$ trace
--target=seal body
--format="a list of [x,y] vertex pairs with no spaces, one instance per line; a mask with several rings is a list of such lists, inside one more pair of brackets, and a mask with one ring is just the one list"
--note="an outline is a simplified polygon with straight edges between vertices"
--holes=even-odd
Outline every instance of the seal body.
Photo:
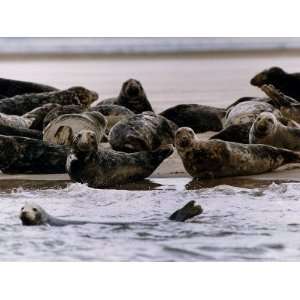
[[184,166],[186,170],[192,177],[204,179],[234,176],[254,175],[271,171],[285,164],[292,163],[300,163],[300,154],[292,151],[273,147],[265,145],[248,145],[217,140],[203,141],[197,138],[192,129],[188,128],[181,128],[176,132],[175,145],[178,153],[182,160]]
[[42,174],[65,173],[65,165],[69,148],[64,146],[50,145],[40,140],[22,137],[0,135],[0,168],[3,173],[23,173]]
[[8,79],[4,78],[0,78],[0,90],[1,98],[6,98],[13,97],[17,95],[29,94],[34,93],[41,93],[54,91],[58,90],[54,87],[42,84],[24,81]]
[[29,94],[14,96],[16,97],[2,99],[0,102],[0,112],[7,114],[14,115],[22,115],[32,110],[45,104],[52,103],[64,105],[68,105],[73,104],[89,106],[92,102],[96,100],[98,96],[95,92],[90,91],[82,87],[74,87],[67,90],[35,94]]
[[116,98],[112,98],[106,99],[100,102],[99,105],[111,105],[111,104],[123,106],[127,108],[133,112],[137,114],[148,111],[153,111],[153,109],[140,82],[134,79],[130,79],[123,83],[119,96]]
[[68,114],[62,115],[50,122],[43,132],[43,140],[49,143],[54,144],[67,145],[71,145],[74,136],[78,132],[85,129],[94,131],[96,135],[97,143],[99,145],[105,133],[107,121],[101,113],[93,111],[95,112],[84,112],[80,114]]
[[200,133],[208,131],[219,131],[223,128],[222,124],[222,120],[226,113],[225,109],[195,104],[182,104],[170,108],[159,114],[175,123],[179,127],[189,127],[193,129],[196,133]]
[[112,150],[108,150],[98,149],[95,132],[83,130],[76,135],[73,141],[71,153],[68,157],[66,167],[68,173],[73,181],[82,183],[86,183],[91,187],[98,188],[114,186],[138,180],[142,180],[151,175],[161,162],[173,153],[173,147],[169,145],[152,151],[144,151],[129,154]]
[[253,77],[250,82],[252,85],[260,87],[265,84],[271,84],[281,91],[285,94],[299,101],[300,101],[300,73],[287,73],[282,69],[278,67],[272,67],[272,68],[264,70]]
[[146,112],[141,114],[135,115],[125,120],[118,122],[111,130],[108,137],[109,142],[114,150],[126,152],[148,151],[156,149],[162,145],[174,143],[175,131],[177,130],[177,126],[173,123],[162,116],[150,112]]
[[112,127],[117,123],[122,120],[126,120],[131,117],[134,116],[134,113],[126,107],[117,105],[98,105],[93,107],[92,108],[91,106],[90,111],[95,111],[99,112],[104,115],[107,121],[107,127],[108,133]]
[[284,148],[296,151],[300,151],[300,128],[292,128],[284,125],[280,123],[272,113],[267,113],[265,112],[260,114],[252,125],[249,135],[249,142],[252,144],[264,144],[269,145],[280,148]]

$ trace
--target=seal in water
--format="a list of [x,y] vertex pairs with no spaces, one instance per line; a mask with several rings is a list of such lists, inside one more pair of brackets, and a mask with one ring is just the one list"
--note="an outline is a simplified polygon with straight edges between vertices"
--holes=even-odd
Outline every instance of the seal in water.
[[231,176],[238,176],[259,174],[271,171],[283,165],[290,163],[300,163],[300,154],[292,151],[265,145],[249,145],[215,140],[203,141],[197,138],[193,130],[190,128],[182,127],[176,132],[175,145],[178,153],[181,158],[187,172],[194,178],[208,179]]
[[43,132],[43,140],[47,142],[52,144],[67,145],[71,145],[74,135],[82,130],[90,130],[96,133],[97,143],[99,145],[105,133],[107,122],[105,118],[101,113],[95,111],[93,112],[84,112],[80,114],[68,114],[62,115],[50,122]]
[[223,128],[222,124],[222,120],[224,117],[226,112],[225,109],[195,104],[180,104],[182,105],[177,105],[166,110],[159,114],[175,123],[179,127],[189,127],[193,129],[196,133],[200,133],[208,131],[219,131]]
[[88,110],[92,111],[96,111],[99,112],[104,115],[107,120],[107,127],[108,133],[112,127],[117,123],[122,120],[126,120],[130,117],[135,115],[132,111],[127,108],[123,106],[115,105],[98,105],[93,107],[92,107]]
[[250,82],[252,85],[260,87],[265,84],[271,84],[281,91],[285,94],[299,101],[300,101],[300,73],[287,73],[282,69],[278,67],[272,67],[272,68],[264,70],[253,77]]
[[108,138],[110,144],[114,150],[126,152],[148,151],[153,150],[165,144],[173,144],[176,130],[177,130],[177,126],[173,123],[162,116],[149,112],[144,112],[144,113],[132,116],[128,119],[118,122],[110,131]]
[[249,135],[249,142],[252,144],[264,144],[269,145],[280,148],[285,148],[290,150],[299,151],[300,149],[300,128],[292,128],[284,125],[280,123],[272,113],[265,112],[260,114],[252,125]]
[[[42,207],[35,203],[31,202],[26,202],[24,206],[22,207],[19,216],[23,226],[34,226],[45,225],[56,226],[77,225],[94,224],[111,225],[132,224],[138,224],[138,222],[123,223],[121,222],[97,222],[74,220],[68,220],[54,217],[45,211]],[[173,213],[169,218],[169,220],[180,222],[183,222],[198,215],[202,213],[203,211],[200,205],[195,205],[195,201],[190,201],[182,208]]]
[[85,111],[86,109],[86,108],[80,105],[57,105],[57,107],[52,109],[45,117],[43,120],[43,128],[44,128],[52,121],[58,117],[65,114],[79,114]]
[[170,156],[173,152],[173,147],[169,145],[159,148],[153,151],[146,151],[131,153],[130,154],[111,150],[98,149],[96,134],[94,132],[86,130],[81,130],[74,138],[70,155],[68,157],[66,166],[68,173],[73,181],[88,184],[88,186],[96,188],[109,187],[143,179],[150,176],[163,160]]
[[89,90],[82,87],[73,87],[66,90],[49,92],[36,94],[28,94],[15,96],[11,98],[5,98],[0,101],[0,112],[11,115],[22,115],[36,108],[49,103],[54,103],[63,105],[67,105],[74,104],[88,106],[94,101],[98,98],[97,93]]
[[29,94],[34,93],[41,93],[55,91],[59,90],[54,87],[42,84],[24,81],[15,80],[3,78],[0,78],[0,90],[1,98],[6,98],[13,97],[17,95]]
[[134,79],[130,79],[123,83],[119,96],[116,98],[110,98],[102,101],[97,105],[102,105],[113,104],[123,106],[127,108],[133,112],[137,114],[147,111],[154,111],[150,103],[140,82]]
[[68,151],[70,150],[68,147],[56,145],[49,145],[40,140],[14,136],[8,136],[0,135],[0,170],[5,173],[43,174],[64,173],[66,172],[65,167]]

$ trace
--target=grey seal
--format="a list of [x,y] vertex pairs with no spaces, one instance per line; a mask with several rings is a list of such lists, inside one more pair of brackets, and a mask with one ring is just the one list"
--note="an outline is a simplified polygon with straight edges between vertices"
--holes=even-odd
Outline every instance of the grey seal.
[[96,135],[93,131],[83,130],[75,135],[72,145],[71,153],[68,155],[66,168],[71,179],[76,182],[86,183],[91,187],[97,188],[108,187],[123,184],[134,181],[144,179],[150,176],[163,160],[170,156],[173,152],[173,147],[169,145],[159,148],[153,151],[143,151],[129,154],[112,150],[105,150],[98,147]]
[[111,104],[123,106],[127,108],[133,112],[137,114],[147,111],[154,111],[147,97],[142,84],[138,80],[134,79],[129,79],[123,83],[119,96],[116,98],[111,98],[103,100],[98,104],[103,105]]
[[283,165],[290,163],[300,163],[300,154],[289,150],[277,148],[268,145],[248,144],[243,144],[214,140],[204,141],[199,139],[191,128],[182,127],[176,132],[175,143],[176,148],[179,155],[187,172],[194,178],[207,179],[232,176],[238,176],[259,174],[271,171]]
[[135,115],[119,122],[113,126],[109,134],[108,139],[110,144],[114,150],[126,152],[148,151],[153,150],[165,144],[173,144],[176,130],[177,130],[177,126],[172,122],[163,117],[164,116],[156,115],[151,112],[144,112],[144,113]]
[[252,144],[264,144],[269,145],[280,148],[284,148],[296,151],[300,151],[300,128],[292,128],[284,125],[280,123],[277,119],[272,113],[264,112],[259,115],[252,125],[250,130],[249,137],[249,142]]
[[226,113],[226,109],[194,104],[182,104],[169,108],[159,114],[173,122],[179,127],[189,127],[193,129],[196,133],[200,133],[208,131],[219,131],[223,129],[222,120]]

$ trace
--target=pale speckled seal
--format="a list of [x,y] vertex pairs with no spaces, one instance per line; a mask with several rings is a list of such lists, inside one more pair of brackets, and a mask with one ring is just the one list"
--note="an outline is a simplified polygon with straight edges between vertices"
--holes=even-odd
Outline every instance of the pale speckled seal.
[[13,97],[17,95],[20,95],[34,93],[42,93],[47,92],[56,91],[57,89],[51,86],[46,85],[32,82],[16,80],[8,79],[4,78],[0,78],[0,90],[1,98],[4,98]]
[[43,132],[43,141],[53,144],[66,145],[71,145],[74,136],[80,131],[84,129],[94,131],[97,139],[97,144],[99,145],[105,133],[107,122],[105,117],[99,112],[94,111],[92,112],[84,112],[80,114],[65,114],[58,117],[51,122],[46,127]]
[[252,125],[249,135],[249,142],[252,144],[264,144],[269,145],[280,148],[284,148],[296,151],[300,151],[300,128],[292,128],[284,125],[280,123],[272,113],[264,112],[259,115]]
[[170,108],[159,114],[175,123],[179,127],[189,127],[193,129],[196,133],[200,133],[208,131],[219,131],[223,128],[222,123],[222,119],[224,118],[226,111],[225,109],[207,106],[195,104],[181,104]]
[[59,145],[50,145],[40,140],[15,136],[8,136],[0,135],[0,170],[5,173],[21,173],[42,174],[64,173],[66,172],[65,167],[67,155],[69,148]]
[[[39,205],[33,202],[26,202],[22,208],[20,212],[19,217],[21,221],[23,226],[37,226],[44,225],[55,226],[78,225],[92,224],[111,225],[118,225],[116,226],[127,224],[139,224],[139,222],[96,222],[76,220],[70,220],[58,218],[53,216],[48,213]],[[180,222],[183,222],[189,219],[201,214],[203,210],[201,206],[195,204],[195,201],[190,201],[180,209],[176,210],[169,218],[169,220]],[[142,225],[145,223],[141,223]]]
[[179,155],[187,172],[194,178],[207,179],[222,177],[251,175],[263,173],[271,171],[285,164],[292,163],[300,163],[300,154],[292,151],[265,145],[250,145],[214,140],[205,141],[198,139],[192,129],[183,127],[176,132],[175,143],[176,148]]
[[129,153],[118,152],[111,150],[98,149],[97,141],[95,133],[87,130],[82,130],[74,138],[71,152],[67,160],[66,168],[71,179],[76,182],[87,183],[89,187],[99,188],[113,186],[144,179],[150,176],[163,160],[170,156],[173,152],[173,147],[169,145],[159,148],[153,151],[145,151],[127,154]]
[[299,101],[300,101],[300,73],[287,73],[282,69],[278,67],[272,67],[272,68],[264,70],[253,77],[250,82],[252,85],[260,87],[265,84],[272,84],[278,89],[285,94]]
[[144,113],[133,116],[117,123],[110,131],[108,138],[110,144],[114,150],[126,152],[148,151],[153,150],[165,144],[173,144],[176,130],[177,130],[177,126],[173,123],[162,116],[149,112],[144,112]]
[[153,109],[140,82],[134,79],[129,79],[123,83],[119,96],[116,98],[112,98],[106,99],[100,102],[99,105],[104,105],[111,104],[123,106],[127,108],[133,112],[137,114],[147,111],[153,111]]
[[54,103],[64,105],[76,104],[81,105],[88,106],[94,101],[98,98],[97,93],[82,87],[73,87],[66,90],[49,92],[44,93],[32,94],[18,95],[13,97],[0,100],[0,112],[7,114],[14,115],[22,115],[36,108],[49,103]]

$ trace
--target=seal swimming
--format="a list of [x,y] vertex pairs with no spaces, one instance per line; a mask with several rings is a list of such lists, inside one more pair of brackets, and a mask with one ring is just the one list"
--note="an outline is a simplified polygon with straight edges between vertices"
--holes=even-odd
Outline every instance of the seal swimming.
[[285,94],[299,101],[300,101],[300,73],[287,73],[282,69],[278,67],[272,67],[269,69],[264,70],[253,77],[250,81],[251,85],[260,87],[265,84],[270,84],[274,86]]
[[163,160],[170,156],[173,152],[173,147],[169,145],[159,148],[153,151],[143,151],[130,154],[111,150],[98,149],[96,134],[92,131],[87,130],[83,130],[75,135],[72,145],[71,153],[68,155],[66,168],[71,179],[76,182],[87,183],[89,187],[100,188],[113,186],[144,179],[150,176]]
[[225,109],[195,104],[182,104],[169,108],[159,114],[173,122],[179,127],[189,127],[193,129],[196,133],[200,133],[208,131],[219,131],[223,129],[222,120],[226,113]]
[[300,154],[289,150],[277,148],[271,146],[254,144],[249,145],[215,140],[204,141],[199,139],[191,128],[182,127],[176,132],[175,143],[176,148],[179,155],[187,172],[194,178],[207,179],[231,176],[239,176],[260,174],[274,170],[283,165],[291,163],[300,163]]
[[112,128],[109,134],[108,139],[110,144],[114,150],[126,152],[148,151],[156,149],[162,145],[174,143],[175,131],[177,130],[177,126],[173,123],[162,116],[149,112],[144,112],[144,113],[135,115],[127,119],[120,121],[115,125]]
[[0,135],[0,170],[5,173],[47,174],[60,173],[66,173],[65,167],[68,151],[71,150],[67,147],[59,145],[50,145],[40,140],[15,136],[8,136]]
[[111,98],[103,100],[97,104],[100,105],[111,105],[111,104],[123,106],[127,108],[133,112],[137,114],[148,111],[154,111],[148,99],[141,83],[134,79],[129,79],[123,83],[119,96],[116,98]]
[[[137,222],[96,222],[76,220],[68,220],[55,217],[46,212],[41,206],[33,202],[26,202],[22,208],[20,212],[19,217],[21,221],[23,226],[39,226],[44,225],[55,226],[78,225],[93,224],[110,225],[133,224],[133,223],[140,224]],[[195,201],[190,201],[183,207],[174,212],[169,218],[169,220],[180,222],[183,222],[189,219],[201,214],[203,210],[201,206],[195,204]]]
[[252,125],[249,135],[249,142],[252,144],[264,144],[269,145],[280,148],[284,148],[296,151],[300,151],[300,128],[292,128],[284,125],[280,123],[272,113],[264,112],[259,115]]
[[13,97],[17,95],[29,94],[34,93],[42,93],[46,92],[57,91],[58,89],[54,87],[42,84],[32,82],[16,80],[8,79],[4,78],[0,78],[0,90],[1,98],[8,98]]
[[97,93],[82,87],[73,87],[66,90],[34,94],[30,94],[18,95],[13,97],[0,100],[0,112],[11,115],[23,115],[28,112],[32,110],[45,104],[52,103],[64,105],[76,104],[79,105],[88,106],[94,101],[98,98]]

